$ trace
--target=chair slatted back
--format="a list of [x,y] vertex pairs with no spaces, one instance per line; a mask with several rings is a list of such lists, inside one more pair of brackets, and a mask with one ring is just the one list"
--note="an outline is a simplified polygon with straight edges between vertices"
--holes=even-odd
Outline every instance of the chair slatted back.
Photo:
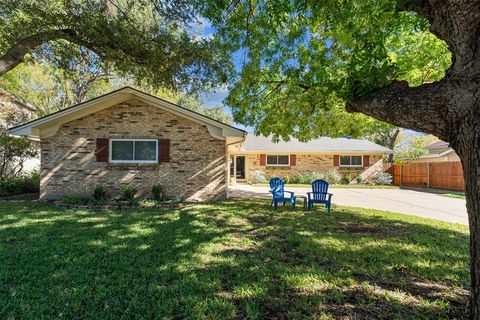
[[326,200],[326,198],[328,191],[329,184],[324,180],[320,179],[319,179],[312,182],[312,191],[314,192],[312,195],[314,200]]
[[269,183],[270,187],[270,191],[272,192],[274,198],[282,198],[284,195],[284,182],[282,179],[278,178],[272,178]]

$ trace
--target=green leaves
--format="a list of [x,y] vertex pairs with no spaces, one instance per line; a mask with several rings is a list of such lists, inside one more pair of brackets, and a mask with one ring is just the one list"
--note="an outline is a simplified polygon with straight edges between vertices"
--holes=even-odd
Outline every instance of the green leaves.
[[[371,96],[375,90],[396,80],[408,80],[416,84],[419,78],[437,80],[448,66],[448,51],[444,43],[428,33],[426,20],[414,14],[395,11],[396,2],[391,0],[295,1],[241,1],[221,19],[209,15],[217,29],[224,46],[243,54],[242,67],[231,83],[231,93],[226,102],[232,107],[235,120],[255,128],[258,133],[287,137],[292,134],[300,139],[309,139],[322,135],[357,135],[365,133],[361,126],[371,122],[367,117],[347,114],[344,110],[345,103],[351,99]],[[208,2],[210,7],[215,7],[217,12],[226,12],[226,8],[217,3]],[[425,69],[429,69],[438,76],[425,76]]]
[[66,1],[52,0],[44,1],[32,0],[4,0],[0,9],[0,57],[10,48],[26,37],[44,32],[48,34],[60,30],[66,30],[61,37],[67,41],[51,40],[56,49],[61,64],[68,65],[80,46],[96,53],[104,63],[108,61],[111,69],[123,75],[135,77],[138,82],[175,89],[197,90],[201,88],[214,86],[226,80],[231,74],[231,67],[226,53],[219,50],[219,43],[215,37],[200,38],[189,29],[189,25],[197,20],[196,12],[190,0],[162,1],[157,0],[141,1],[127,0],[105,1]]

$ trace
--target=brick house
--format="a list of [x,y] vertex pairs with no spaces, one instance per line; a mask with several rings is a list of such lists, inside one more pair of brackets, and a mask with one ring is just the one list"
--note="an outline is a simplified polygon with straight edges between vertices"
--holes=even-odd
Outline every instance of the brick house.
[[165,186],[166,197],[179,197],[192,201],[228,197],[227,145],[234,139],[243,139],[244,131],[225,124],[132,88],[127,87],[10,129],[12,135],[35,137],[40,139],[41,151],[41,175],[40,198],[45,200],[58,198],[77,192],[83,192],[91,194],[96,186],[104,186],[111,197],[118,197],[123,186],[131,186],[139,190],[139,196],[149,197],[152,185],[158,184]]
[[428,151],[428,154],[422,155],[417,159],[411,162],[419,163],[420,162],[440,162],[457,161],[461,161],[459,157],[454,150],[450,146],[448,142],[441,141],[437,141],[429,145],[422,147]]
[[274,176],[283,177],[287,175],[291,177],[301,172],[323,172],[333,168],[343,174],[349,174],[353,177],[360,175],[365,179],[383,172],[383,156],[392,151],[367,140],[344,138],[330,138],[324,137],[306,142],[301,142],[292,138],[289,142],[282,141],[275,143],[270,138],[248,134],[242,144],[238,144],[230,150],[230,172],[231,182],[243,182],[252,183],[254,172],[260,170],[268,179]]
[[264,137],[256,137],[238,129],[132,88],[127,87],[10,129],[12,135],[33,137],[40,140],[41,156],[41,175],[40,198],[45,200],[59,198],[66,195],[79,192],[91,194],[96,186],[104,186],[111,197],[119,197],[123,186],[131,186],[137,189],[140,197],[149,197],[153,185],[164,185],[167,197],[179,197],[189,201],[198,201],[220,198],[228,198],[228,183],[250,182],[254,170],[262,170],[269,176],[279,176],[304,171],[323,171],[334,168],[344,173],[370,174],[382,168],[382,155],[390,151],[365,140],[323,138],[306,143],[302,143],[295,140],[277,144]]

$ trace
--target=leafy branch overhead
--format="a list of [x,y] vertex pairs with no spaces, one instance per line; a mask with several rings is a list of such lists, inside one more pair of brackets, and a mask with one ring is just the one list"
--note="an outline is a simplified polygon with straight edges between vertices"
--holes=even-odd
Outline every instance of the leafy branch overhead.
[[64,48],[61,63],[68,64],[73,54],[70,49],[74,46],[87,48],[98,56],[113,69],[121,74],[133,76],[140,82],[176,89],[181,88],[196,89],[215,85],[220,82],[225,82],[231,71],[231,67],[226,55],[218,50],[217,40],[213,37],[200,37],[191,30],[191,25],[197,21],[194,8],[188,0],[164,1],[157,0],[145,1],[126,0],[88,1],[62,1],[58,0],[30,1],[4,0],[0,8],[0,76],[25,60],[27,56],[35,50],[45,49],[45,44],[54,44],[57,48]]
[[[212,3],[204,11],[220,31],[224,44],[234,52],[240,53],[242,69],[232,84],[228,104],[232,107],[236,121],[255,127],[256,131],[266,135],[272,133],[287,139],[290,134],[305,140],[321,135],[364,135],[372,131],[371,121],[362,115],[354,115],[344,112],[345,103],[360,97],[368,97],[377,89],[395,80],[407,80],[412,86],[441,79],[452,61],[446,43],[429,33],[427,20],[413,13],[396,11],[396,2],[388,0],[376,1],[353,1],[237,1],[234,8]],[[223,15],[213,14],[223,11]]]

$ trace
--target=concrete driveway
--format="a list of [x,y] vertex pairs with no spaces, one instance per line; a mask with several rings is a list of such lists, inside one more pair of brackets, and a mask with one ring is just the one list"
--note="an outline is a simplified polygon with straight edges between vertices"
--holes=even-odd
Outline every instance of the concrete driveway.
[[[355,189],[333,188],[329,190],[334,194],[332,200],[335,204],[395,212],[467,225],[468,221],[465,200],[451,198],[437,194],[403,189]],[[270,198],[271,196],[268,191],[268,187],[255,187],[248,185],[239,185],[231,187],[229,195],[233,198]],[[299,195],[305,195],[311,188],[287,188]]]

